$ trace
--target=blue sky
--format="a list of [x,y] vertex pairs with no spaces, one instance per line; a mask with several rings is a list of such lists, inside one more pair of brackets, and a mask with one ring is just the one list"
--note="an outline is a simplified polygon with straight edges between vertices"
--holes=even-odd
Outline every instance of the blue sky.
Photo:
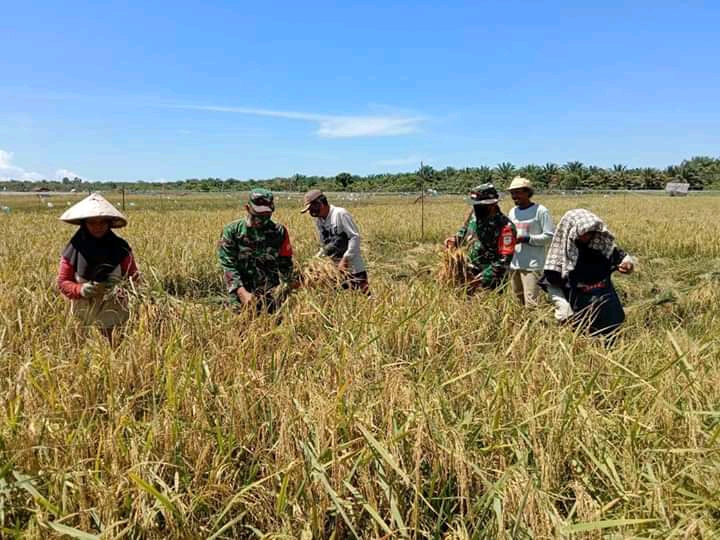
[[436,168],[486,165],[579,161],[595,165],[665,166],[695,155],[720,155],[720,2],[597,2],[591,7],[579,2],[371,2],[339,5],[332,2],[26,2],[5,3],[0,15],[0,178],[53,178],[68,174],[96,180],[149,180],[200,177],[266,178],[297,173],[332,175],[342,171],[363,174],[416,169],[422,160]]

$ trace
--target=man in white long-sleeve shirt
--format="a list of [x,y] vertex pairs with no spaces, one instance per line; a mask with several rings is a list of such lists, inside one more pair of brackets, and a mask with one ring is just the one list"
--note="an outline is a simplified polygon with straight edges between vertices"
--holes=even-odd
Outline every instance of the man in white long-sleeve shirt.
[[368,294],[368,277],[365,264],[360,251],[360,235],[357,227],[350,213],[345,208],[330,205],[322,191],[318,190],[312,190],[305,194],[304,200],[305,206],[301,213],[309,212],[314,219],[321,245],[321,254],[332,258],[337,264],[339,269],[348,274],[348,278],[343,284],[343,288],[356,289]]
[[528,179],[515,176],[508,189],[516,206],[510,210],[508,216],[517,229],[517,238],[514,255],[510,265],[510,280],[512,291],[522,305],[536,305],[541,293],[538,283],[542,275],[547,247],[552,241],[554,229],[553,220],[547,208],[531,201],[534,191],[531,183]]

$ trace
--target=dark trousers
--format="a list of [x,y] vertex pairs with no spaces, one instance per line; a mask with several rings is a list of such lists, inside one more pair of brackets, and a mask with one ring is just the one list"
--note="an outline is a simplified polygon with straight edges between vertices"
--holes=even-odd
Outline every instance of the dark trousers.
[[574,312],[573,318],[579,323],[587,323],[591,334],[610,335],[616,332],[625,319],[624,310],[612,282],[608,278],[594,284],[577,284],[570,288],[569,301]]

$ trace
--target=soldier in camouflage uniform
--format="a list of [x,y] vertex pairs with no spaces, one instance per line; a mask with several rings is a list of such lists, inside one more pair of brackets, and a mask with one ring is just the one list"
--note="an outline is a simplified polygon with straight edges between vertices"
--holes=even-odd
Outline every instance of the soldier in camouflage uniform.
[[255,189],[250,192],[246,206],[247,216],[225,226],[218,247],[218,257],[223,270],[230,304],[238,306],[256,305],[258,310],[266,309],[272,312],[282,303],[294,282],[292,250],[287,229],[283,225],[273,222],[271,218],[274,210],[274,198],[270,191],[263,189]]
[[469,201],[473,206],[473,211],[454,237],[447,238],[444,245],[448,248],[460,247],[466,240],[470,242],[468,254],[471,273],[475,276],[469,286],[491,289],[495,288],[503,283],[509,268],[513,256],[516,239],[516,229],[512,222],[503,214],[498,205],[499,195],[493,184],[487,183],[473,188],[469,195]]

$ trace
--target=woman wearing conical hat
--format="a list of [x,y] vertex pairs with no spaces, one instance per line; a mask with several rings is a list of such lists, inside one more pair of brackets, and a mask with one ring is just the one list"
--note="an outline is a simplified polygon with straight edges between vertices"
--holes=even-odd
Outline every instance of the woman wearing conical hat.
[[125,278],[136,279],[139,275],[131,249],[127,242],[115,234],[111,229],[125,227],[128,219],[101,195],[93,193],[67,210],[59,219],[80,227],[66,246],[61,257],[57,280],[58,288],[72,303],[72,311],[84,324],[98,326],[106,337],[112,341],[113,328],[125,322],[128,318],[127,299],[116,285]]

